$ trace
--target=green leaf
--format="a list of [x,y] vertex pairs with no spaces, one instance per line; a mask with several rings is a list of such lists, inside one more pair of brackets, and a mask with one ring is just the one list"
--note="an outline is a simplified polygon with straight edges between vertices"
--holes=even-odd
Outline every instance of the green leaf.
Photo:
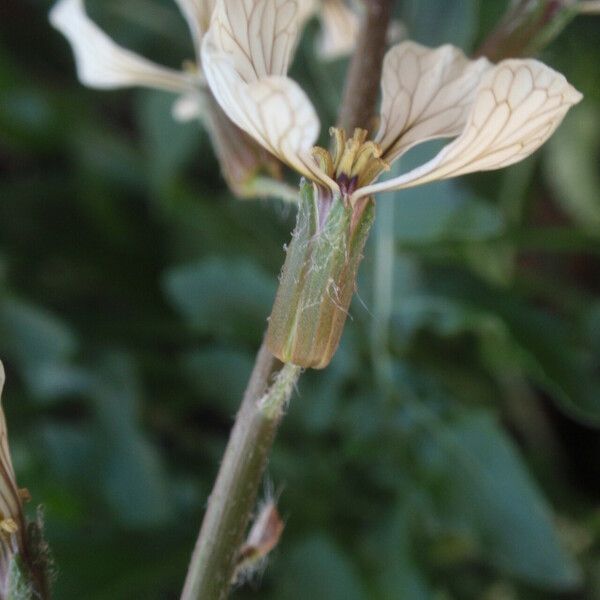
[[146,527],[164,523],[172,513],[167,475],[157,450],[146,438],[140,429],[138,413],[140,400],[139,384],[131,361],[127,355],[120,353],[106,355],[96,370],[96,382],[91,391],[99,423],[95,431],[96,457],[101,475],[99,483],[108,504],[123,523],[131,527]]
[[212,403],[228,416],[234,415],[239,406],[253,366],[253,360],[249,352],[219,348],[191,352],[183,358],[183,369],[188,380],[205,401]]
[[437,467],[440,480],[439,496],[440,512],[453,522],[468,528],[479,544],[481,554],[489,563],[509,574],[531,583],[548,589],[567,590],[579,584],[581,575],[578,567],[564,549],[553,524],[551,511],[527,471],[516,449],[491,417],[486,414],[471,413],[461,416],[455,422],[443,423],[438,420],[431,427],[431,434],[440,450]]
[[5,88],[2,105],[0,107],[0,126],[3,132],[3,144],[13,143],[17,146],[22,145],[29,148],[48,143],[57,132],[52,130],[58,116],[46,89],[22,86],[13,82],[12,86]]
[[277,579],[276,590],[272,598],[279,600],[342,600],[363,600],[367,599],[360,580],[352,564],[328,538],[319,535],[315,535],[306,539],[287,551],[285,557],[281,557],[281,563],[278,567],[279,574]]
[[506,327],[499,316],[477,307],[468,305],[444,296],[414,293],[404,297],[397,302],[394,309],[393,332],[397,343],[402,346],[408,344],[412,335],[425,328],[445,337],[455,336],[471,332],[486,336],[494,336],[505,335]]
[[411,543],[413,536],[411,520],[413,516],[409,506],[400,506],[396,514],[384,520],[381,526],[374,531],[369,539],[369,553],[377,570],[377,588],[381,598],[394,598],[400,589],[408,600],[431,600],[433,597],[428,585],[426,575],[420,568],[416,561]]
[[129,439],[119,438],[114,442],[104,462],[103,473],[103,482],[105,498],[108,504],[122,523],[130,527],[141,528],[151,527],[165,522],[171,516],[173,507],[163,467],[156,449],[138,433],[132,432]]
[[45,401],[49,401],[58,400],[67,396],[88,394],[91,384],[91,375],[84,369],[79,368],[65,362],[48,362],[40,365],[28,373],[28,382],[31,393],[35,395],[38,400]]
[[600,155],[600,120],[598,116],[598,107],[585,104],[576,108],[576,112],[568,117],[550,140],[546,151],[545,173],[548,180],[556,190],[556,199],[562,207],[578,224],[589,232],[597,235],[600,228],[600,176],[598,172],[598,159]]
[[160,529],[151,534],[111,529],[110,524],[96,520],[83,530],[77,527],[67,538],[62,531],[53,542],[53,548],[62,576],[57,577],[53,597],[62,599],[83,598],[87,600],[126,599],[160,600],[165,597],[165,589],[179,591],[182,575],[185,571],[185,565],[189,559],[189,548],[182,544],[180,534],[171,527]]
[[78,344],[75,336],[69,327],[51,313],[28,302],[6,296],[0,302],[0,341],[2,356],[14,362],[29,386],[29,391],[39,400],[46,400],[58,394],[66,394],[68,386],[79,391],[85,383],[76,371],[68,366],[67,362],[75,352]]
[[256,265],[248,260],[227,260],[219,258],[207,258],[193,264],[176,268],[167,273],[164,283],[167,294],[175,306],[197,331],[203,334],[211,334],[220,338],[240,339],[253,343],[260,339],[265,327],[275,293],[275,281]]
[[43,447],[46,460],[51,469],[53,476],[60,480],[75,481],[85,476],[88,471],[90,463],[93,459],[94,443],[93,429],[87,426],[50,422],[42,425],[39,432],[40,439],[38,443]]
[[501,213],[491,204],[474,196],[471,192],[452,181],[443,181],[434,184],[403,190],[398,196],[398,201],[395,212],[396,218],[395,228],[396,238],[399,243],[421,243],[426,244],[443,241],[476,241],[499,235],[504,231],[504,222]]
[[[475,194],[455,180],[445,180],[422,186],[418,186],[397,192],[394,197],[394,227],[395,239],[400,244],[421,245],[428,246],[433,243],[450,242],[476,242],[499,236],[505,229],[505,218],[498,208]],[[437,141],[421,144],[410,150],[394,168],[394,174],[405,172],[426,162],[445,144]]]
[[[339,423],[341,412],[341,403],[344,398],[343,390],[348,381],[360,368],[360,364],[357,359],[356,342],[352,335],[353,331],[351,327],[346,326],[340,345],[327,369],[318,371],[308,369],[301,378],[299,383],[298,398],[293,398],[289,411],[289,420],[299,419],[302,423],[305,429],[313,433],[323,432]],[[311,398],[310,402],[306,403],[302,402],[302,398]]]
[[[78,199],[81,204],[83,199],[90,203],[90,196],[94,189],[86,189],[94,184],[104,188],[109,182],[116,185],[120,189],[140,189],[144,184],[147,177],[141,158],[131,140],[119,136],[118,131],[108,128],[105,124],[92,126],[82,125],[73,137],[70,149],[72,153],[72,160],[76,162],[83,177],[79,183],[83,185],[82,198]],[[97,207],[98,212],[102,214],[102,207]]]
[[[157,187],[162,187],[174,179],[182,170],[193,155],[199,155],[199,148],[202,135],[199,123],[195,121],[188,123],[182,123],[175,120],[172,115],[172,106],[176,99],[175,95],[159,92],[145,92],[140,98],[138,114],[143,137],[145,150],[149,164],[148,172],[152,175],[152,183]],[[208,155],[212,164],[215,160],[206,148],[203,153]]]
[[[438,307],[443,311],[444,297],[461,303],[478,315],[479,322],[490,324],[492,336],[485,338],[484,356],[493,374],[522,368],[528,376],[544,387],[556,402],[572,416],[585,422],[600,423],[600,398],[598,378],[594,371],[593,355],[586,346],[586,342],[572,325],[559,317],[531,307],[521,300],[515,291],[497,288],[463,274],[445,269],[443,273],[436,270],[432,272],[429,284],[433,293],[440,296]],[[490,320],[481,320],[483,313],[489,313]]]
[[403,5],[403,19],[407,24],[411,39],[432,46],[441,45],[445,43],[452,43],[467,50],[470,46],[476,33],[478,4],[475,0],[457,0],[443,4],[443,18],[440,18],[440,3],[436,0],[407,0]]
[[4,298],[0,304],[0,329],[5,352],[22,367],[33,367],[43,364],[62,361],[74,352],[76,348],[75,336],[66,325],[53,315],[44,309],[35,306],[24,301],[11,298]]

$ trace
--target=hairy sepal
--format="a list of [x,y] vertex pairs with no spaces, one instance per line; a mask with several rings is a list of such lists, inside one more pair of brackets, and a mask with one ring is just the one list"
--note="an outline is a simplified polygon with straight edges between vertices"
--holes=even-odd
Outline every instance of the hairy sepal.
[[320,198],[315,185],[302,181],[300,189],[300,198],[297,220],[280,278],[280,283],[269,323],[267,342],[270,351],[283,362],[289,362],[307,368],[324,368],[329,364],[339,344],[356,284],[356,275],[366,240],[374,218],[374,203],[369,197],[359,206],[353,206],[337,194],[328,199]]

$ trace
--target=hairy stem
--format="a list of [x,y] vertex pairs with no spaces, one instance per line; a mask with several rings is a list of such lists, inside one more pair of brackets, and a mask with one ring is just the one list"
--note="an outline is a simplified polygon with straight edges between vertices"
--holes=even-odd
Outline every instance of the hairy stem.
[[[234,425],[216,481],[210,496],[201,529],[192,556],[182,595],[180,600],[225,600],[229,593],[239,551],[256,499],[260,483],[282,415],[300,373],[300,368],[292,363],[281,365],[263,344],[257,356],[255,366]],[[339,120],[340,126],[351,132],[356,127],[369,128],[374,114],[378,93],[382,62],[386,46],[386,37],[391,15],[392,0],[365,0],[365,10],[356,51],[350,66]]]
[[373,121],[380,82],[382,63],[386,48],[387,34],[392,12],[393,0],[364,0],[363,4],[365,9],[358,37],[356,49],[349,67],[345,85],[343,101],[337,125],[351,134],[355,127],[372,129]]
[[181,600],[222,600],[227,598],[235,569],[237,557],[252,512],[255,506],[258,491],[275,435],[285,408],[300,373],[300,368],[289,363],[283,366],[274,358],[263,344],[257,355],[256,362],[230,437],[216,481],[212,490],[198,539],[191,559]]

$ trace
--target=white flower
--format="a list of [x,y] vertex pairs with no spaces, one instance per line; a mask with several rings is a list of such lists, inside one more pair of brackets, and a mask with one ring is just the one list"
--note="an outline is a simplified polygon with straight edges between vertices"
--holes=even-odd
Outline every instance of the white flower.
[[68,39],[74,51],[79,79],[83,83],[91,88],[110,89],[138,86],[161,89],[179,94],[181,98],[174,104],[173,115],[180,120],[187,120],[201,116],[205,84],[200,68],[200,50],[203,36],[208,27],[215,0],[175,0],[188,24],[194,43],[196,58],[196,68],[179,71],[158,65],[118,45],[87,16],[83,0],[61,0],[50,10],[50,23]]
[[[217,0],[211,26],[204,37],[202,55],[204,74],[215,97],[228,116],[242,129],[281,160],[324,189],[340,193],[352,203],[378,192],[396,190],[477,171],[498,169],[523,159],[540,147],[559,125],[569,108],[583,97],[561,75],[537,60],[506,60],[494,65],[484,58],[470,60],[458,49],[448,45],[433,50],[412,42],[402,42],[389,50],[383,64],[380,127],[373,141],[367,141],[367,131],[357,129],[349,140],[344,132],[333,128],[334,152],[314,147],[321,127],[316,112],[304,91],[286,75],[298,31],[298,2],[294,0],[242,0],[234,6],[225,0]],[[430,161],[405,174],[375,184],[376,177],[411,147],[426,140],[457,137]]]
[[[86,85],[93,88],[108,89],[139,86],[160,89],[175,93],[179,96],[173,107],[172,113],[176,120],[185,121],[200,118],[208,131],[220,164],[223,175],[232,191],[239,197],[261,197],[271,196],[288,199],[294,195],[284,183],[277,181],[281,175],[281,164],[230,121],[214,100],[202,73],[200,56],[203,37],[208,28],[214,7],[214,0],[175,0],[188,24],[194,44],[196,61],[193,65],[179,71],[158,65],[118,45],[87,16],[83,0],[61,0],[50,10],[50,23],[68,39],[74,52],[79,79]],[[258,176],[259,172],[265,172],[265,176]]]

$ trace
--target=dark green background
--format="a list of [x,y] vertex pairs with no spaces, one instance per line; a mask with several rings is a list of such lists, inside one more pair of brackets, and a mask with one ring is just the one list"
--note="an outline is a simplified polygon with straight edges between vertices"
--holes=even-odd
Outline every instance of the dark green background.
[[[287,527],[268,567],[235,597],[286,600],[400,600],[600,598],[600,435],[592,423],[600,421],[599,359],[600,355],[600,122],[599,17],[578,17],[541,56],[586,95],[543,151],[509,169],[408,191],[379,201],[380,217],[366,252],[358,293],[341,347],[329,369],[304,375],[278,438],[268,474]],[[295,211],[279,202],[237,201],[226,191],[205,133],[196,124],[179,125],[170,118],[171,96],[151,91],[100,92],[78,84],[69,46],[47,23],[48,1],[3,0],[0,12],[0,354],[8,372],[4,400],[18,480],[45,509],[46,531],[57,563],[56,599],[177,599],[206,500],[271,304]],[[162,63],[176,66],[192,52],[184,24],[172,1],[108,0],[88,3],[93,16],[121,42]],[[484,38],[504,8],[505,2],[412,0],[400,8],[412,39],[431,44],[454,42],[470,52]],[[319,109],[325,128],[334,121],[346,63],[323,64],[313,51],[317,23],[310,24],[292,69]],[[395,237],[393,298],[387,328],[376,299],[375,274],[384,268],[376,243]]]

